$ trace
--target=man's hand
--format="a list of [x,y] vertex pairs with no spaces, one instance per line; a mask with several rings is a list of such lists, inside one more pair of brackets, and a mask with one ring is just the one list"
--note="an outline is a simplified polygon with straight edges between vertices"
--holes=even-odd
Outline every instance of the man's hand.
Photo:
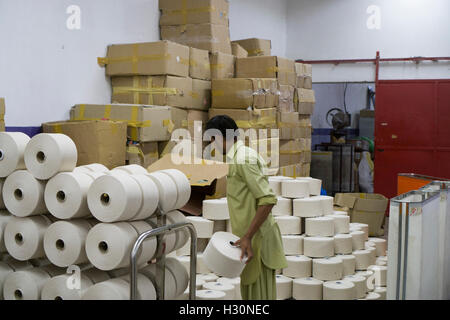
[[239,246],[241,249],[241,262],[244,258],[246,254],[247,258],[246,264],[248,264],[253,257],[253,252],[250,238],[244,236],[244,237],[234,243],[235,246]]

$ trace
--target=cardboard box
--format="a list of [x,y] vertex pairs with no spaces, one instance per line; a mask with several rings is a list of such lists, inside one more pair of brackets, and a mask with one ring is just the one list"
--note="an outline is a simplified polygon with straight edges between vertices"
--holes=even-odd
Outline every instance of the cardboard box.
[[244,129],[248,129],[252,128],[257,129],[277,129],[277,113],[275,107],[270,109],[241,110],[239,109],[209,109],[209,117],[210,119],[216,116],[221,115],[227,115],[235,121],[239,128]]
[[264,160],[266,162],[267,168],[272,169],[278,169],[280,165],[279,163],[279,159],[280,141],[278,137],[274,137],[270,138],[245,139],[245,145],[255,150]]
[[211,77],[213,80],[218,79],[225,79],[234,78],[235,74],[235,65],[236,57],[232,55],[218,52],[216,53],[212,53],[210,57],[211,65]]
[[202,110],[206,111],[210,109],[211,105],[211,81],[207,81],[203,80],[193,79],[192,82],[192,92],[191,96],[192,100],[191,108],[188,109]]
[[299,63],[295,63],[295,68],[297,80],[296,81],[296,88],[312,89],[312,65],[305,64]]
[[248,52],[248,56],[250,57],[257,56],[270,56],[271,54],[271,40],[268,40],[253,38],[249,39],[246,39],[234,41],[232,42],[238,44],[241,46]]
[[295,87],[288,85],[280,85],[279,87],[279,91],[278,102],[277,107],[280,112],[295,112],[294,105]]
[[341,207],[349,208],[349,215],[351,219],[351,222],[355,222],[364,223],[369,225],[369,236],[380,236],[384,234],[382,227],[389,200],[381,194],[348,193],[339,193],[335,195],[335,204]]
[[289,85],[296,86],[295,62],[292,60],[274,56],[265,56],[263,57],[255,57],[241,58],[236,60],[236,78],[274,78],[278,79],[280,85]]
[[145,142],[162,141],[166,141],[170,140],[172,131],[181,127],[182,123],[187,117],[187,111],[171,107],[163,106],[150,106],[136,105],[114,104],[112,105],[77,105],[72,108],[70,114],[72,120],[107,120],[122,121],[128,123],[128,137],[133,141]]
[[168,154],[152,165],[148,168],[149,172],[154,172],[167,169],[178,169],[186,175],[190,181],[192,189],[191,198],[188,204],[183,208],[181,210],[187,213],[198,216],[202,214],[202,203],[207,197],[218,198],[226,197],[226,176],[228,173],[228,165],[224,163],[208,160],[200,159],[196,159],[194,163],[189,159],[185,159],[172,154]]
[[194,79],[205,80],[211,80],[211,68],[209,55],[209,51],[194,48],[190,48],[190,63],[189,76]]
[[301,115],[312,115],[314,111],[316,99],[315,101],[315,94],[313,90],[298,88],[297,87],[296,92],[294,99],[294,102],[297,106],[298,113]]
[[248,57],[248,53],[242,46],[235,42],[233,42],[231,43],[232,49],[232,54],[237,58],[246,58]]
[[[186,151],[191,153],[192,158],[193,162],[195,158],[203,158],[205,147],[211,143],[209,142],[204,142],[199,140],[182,139],[184,140],[172,140],[164,142],[158,142],[158,151],[161,159],[168,154],[175,153],[180,153],[181,146],[188,148]],[[183,155],[182,154],[178,154],[178,156],[187,156],[187,154]]]
[[182,1],[178,0],[159,0],[159,9],[161,10],[160,25],[165,26],[179,25],[194,24],[209,23],[223,25],[228,25],[229,4],[227,0],[186,0]]
[[[187,119],[182,121],[182,128],[189,130],[190,135],[192,140],[193,139],[196,133],[202,139],[203,135],[203,131],[209,119],[208,112],[199,111],[195,110],[189,110],[187,115]],[[197,126],[196,124],[197,121]]]
[[106,67],[106,76],[112,76],[149,75],[171,75],[175,76],[188,77],[189,73],[189,48],[183,45],[168,41],[157,41],[159,42],[110,45],[107,50],[107,57],[98,59],[99,64]]
[[153,105],[179,107],[177,108],[189,109],[193,107],[192,95],[193,89],[192,78],[186,78],[170,76],[137,76],[133,77],[112,77],[112,103]]
[[285,140],[297,139],[302,138],[301,134],[301,130],[299,118],[297,112],[277,112],[277,126],[279,129],[280,139]]
[[296,164],[305,162],[302,157],[304,153],[302,144],[300,140],[280,140],[279,163],[280,167],[283,167]]
[[212,107],[220,109],[248,109],[249,107],[261,109],[276,107],[278,100],[278,82],[274,79],[248,79],[243,78],[239,79],[230,79],[212,80]]
[[176,26],[161,26],[161,35],[162,39],[172,41],[196,48],[210,51],[211,52],[220,52],[228,54],[232,54],[229,30],[228,26],[212,24],[186,24],[188,25]]
[[127,146],[127,156],[126,161],[128,165],[136,164],[146,168],[152,164],[159,160],[158,146],[158,142],[145,142],[143,143],[131,144]]
[[126,155],[127,131],[127,126],[125,122],[103,121],[66,121],[62,122],[58,122],[42,123],[43,133],[60,133],[69,136],[74,142],[77,148],[78,154],[77,166],[87,165],[94,163],[100,163],[111,169],[116,167],[125,165]]
[[5,102],[4,98],[0,98],[0,130],[1,132],[5,131],[5,124],[4,120],[5,112]]
[[280,166],[278,174],[283,176],[295,178],[300,177],[309,177],[310,173],[309,168],[310,168],[309,164],[302,164],[297,164],[287,166],[281,167]]

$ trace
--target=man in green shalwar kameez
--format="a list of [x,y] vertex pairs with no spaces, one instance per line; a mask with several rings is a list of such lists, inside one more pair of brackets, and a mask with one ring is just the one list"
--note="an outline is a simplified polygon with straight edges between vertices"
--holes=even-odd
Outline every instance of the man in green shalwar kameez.
[[[280,230],[271,213],[273,207],[277,202],[277,198],[269,185],[267,176],[262,172],[266,166],[265,162],[255,150],[247,147],[235,137],[234,132],[239,129],[233,119],[227,116],[218,116],[211,119],[206,126],[206,130],[214,129],[220,131],[223,141],[215,141],[218,151],[223,150],[223,154],[226,154],[229,171],[227,178],[227,196],[232,232],[241,239],[234,244],[241,247],[242,257],[247,256],[248,260],[245,268],[241,275],[241,293],[243,300],[276,300],[276,270],[287,267]],[[227,131],[233,130],[233,134],[227,139]]]

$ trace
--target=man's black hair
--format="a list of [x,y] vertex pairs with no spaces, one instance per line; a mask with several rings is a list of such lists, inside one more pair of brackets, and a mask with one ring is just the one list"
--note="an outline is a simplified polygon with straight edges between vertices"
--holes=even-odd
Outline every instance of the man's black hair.
[[219,130],[225,140],[227,136],[226,133],[227,130],[233,130],[234,132],[239,129],[235,121],[230,117],[226,115],[219,115],[214,117],[207,122],[205,130],[214,129]]

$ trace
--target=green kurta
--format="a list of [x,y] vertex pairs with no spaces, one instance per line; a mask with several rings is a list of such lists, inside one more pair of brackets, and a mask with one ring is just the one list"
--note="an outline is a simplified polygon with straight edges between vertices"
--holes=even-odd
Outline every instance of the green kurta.
[[[277,203],[277,199],[269,185],[267,177],[263,174],[263,170],[266,166],[265,162],[256,151],[245,146],[242,141],[238,141],[229,151],[227,155],[229,166],[229,173],[227,179],[227,195],[231,226],[234,234],[239,237],[243,237],[247,232],[259,206]],[[287,267],[280,230],[271,213],[252,239],[253,259],[249,262],[241,275],[241,289],[244,299],[252,300],[265,299],[275,299],[276,295],[274,287],[275,279],[275,270]]]

